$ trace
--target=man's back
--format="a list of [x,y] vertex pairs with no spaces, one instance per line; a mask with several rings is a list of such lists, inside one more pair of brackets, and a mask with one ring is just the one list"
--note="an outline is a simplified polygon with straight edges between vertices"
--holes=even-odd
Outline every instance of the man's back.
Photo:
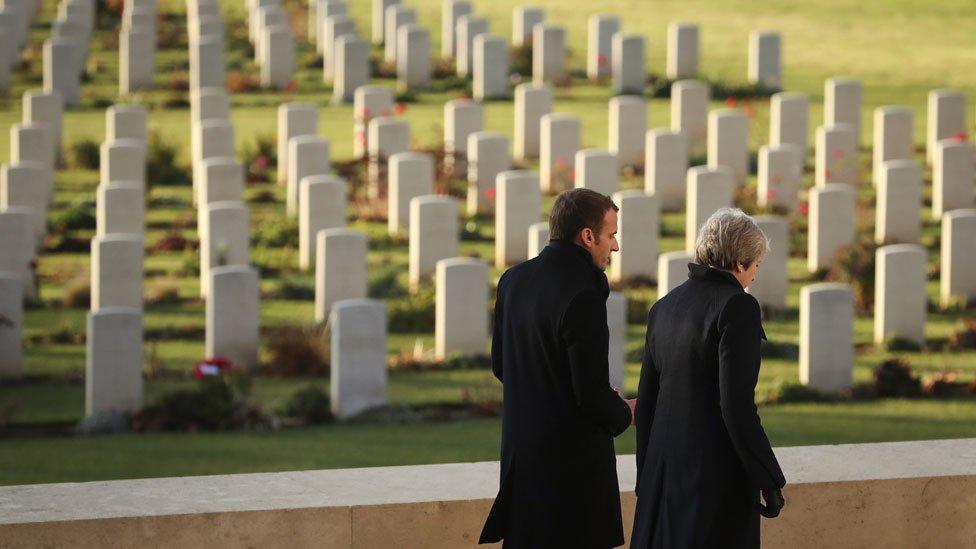
[[593,265],[587,250],[568,242],[552,241],[539,256],[507,271],[498,284],[492,352],[493,369],[504,385],[501,488],[482,535],[482,541],[506,540],[506,546],[553,546],[608,547],[623,543],[614,452],[612,438],[630,424],[630,408],[609,388],[607,359],[608,339],[605,302],[609,290],[605,275]]

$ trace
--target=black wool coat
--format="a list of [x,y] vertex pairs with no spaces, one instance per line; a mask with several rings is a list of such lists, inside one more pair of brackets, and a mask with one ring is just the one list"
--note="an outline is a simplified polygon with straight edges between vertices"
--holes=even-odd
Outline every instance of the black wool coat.
[[637,406],[637,507],[631,542],[631,548],[732,548],[759,547],[759,490],[783,487],[786,481],[762,426],[753,399],[759,371],[761,339],[765,339],[758,301],[744,290],[731,273],[691,263],[687,280],[655,303],[649,311]]
[[628,406],[609,385],[606,304],[609,288],[605,274],[593,265],[589,252],[571,242],[553,241],[537,256],[508,270],[498,282],[491,356],[494,373],[502,383],[504,396],[502,427],[500,488],[480,537],[481,543],[504,541],[505,548],[609,548],[624,544],[613,438],[627,429],[632,418]]

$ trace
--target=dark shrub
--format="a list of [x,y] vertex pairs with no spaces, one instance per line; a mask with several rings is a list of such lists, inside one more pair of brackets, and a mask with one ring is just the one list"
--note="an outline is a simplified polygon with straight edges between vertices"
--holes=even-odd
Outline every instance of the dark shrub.
[[874,370],[875,392],[878,397],[916,397],[921,395],[921,384],[919,379],[913,375],[909,364],[902,360],[895,358],[884,361]]
[[218,375],[202,377],[194,388],[176,390],[163,395],[157,402],[145,408],[132,419],[133,429],[139,431],[166,430],[195,431],[200,430],[221,430],[262,426],[267,425],[271,421],[257,405],[250,401],[250,378],[235,371]]
[[962,319],[963,326],[951,334],[948,341],[948,348],[954,351],[971,350],[976,349],[976,319],[969,318]]
[[422,287],[418,291],[403,298],[387,301],[388,328],[391,333],[412,333],[431,332],[434,328],[435,314],[434,291],[432,287]]
[[96,227],[95,206],[94,202],[88,201],[76,201],[67,208],[55,214],[51,222],[52,232],[61,233],[74,230],[94,230]]
[[71,146],[69,154],[69,166],[77,169],[98,170],[100,163],[100,144],[94,140],[85,138],[74,142]]
[[73,308],[88,308],[91,304],[91,298],[90,289],[91,283],[88,273],[84,273],[76,276],[70,280],[65,284],[64,291],[62,298],[62,303],[64,307]]
[[191,185],[192,179],[189,170],[177,165],[176,159],[178,152],[177,146],[164,140],[158,132],[149,132],[147,147],[147,182],[152,184],[169,185]]
[[878,246],[871,240],[863,240],[838,251],[829,269],[827,276],[828,280],[849,284],[853,291],[856,311],[863,314],[871,314],[874,296],[875,264],[875,253]]
[[333,419],[329,394],[321,387],[314,385],[310,385],[295,391],[279,412],[283,416],[302,419],[311,424],[330,423]]
[[269,353],[269,360],[264,369],[266,374],[274,376],[310,376],[321,377],[328,376],[330,372],[330,342],[328,333],[324,326],[286,326],[270,327],[264,330],[265,345]]

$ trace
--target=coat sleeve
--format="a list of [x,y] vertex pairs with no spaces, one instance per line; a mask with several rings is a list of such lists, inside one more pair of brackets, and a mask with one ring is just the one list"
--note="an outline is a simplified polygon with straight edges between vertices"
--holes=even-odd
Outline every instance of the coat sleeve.
[[760,367],[760,342],[762,335],[760,306],[754,297],[746,293],[734,295],[726,304],[718,320],[719,338],[719,380],[721,413],[726,427],[737,453],[754,486],[760,489],[780,488],[785,485],[785,479],[760,420],[754,400],[754,393]]
[[499,281],[496,291],[496,298],[493,319],[491,350],[491,360],[492,370],[495,376],[499,381],[503,382],[503,358],[502,347],[503,299],[502,301],[503,291],[502,281],[504,278],[504,273]]
[[631,414],[628,405],[609,385],[609,365],[608,361],[609,335],[607,323],[606,301],[594,290],[586,290],[577,295],[566,310],[560,323],[561,336],[567,350],[569,370],[574,399],[582,412],[615,437],[627,429],[631,422]]
[[651,341],[653,317],[653,308],[648,316],[638,394],[638,401],[636,417],[636,459],[638,484],[641,477],[641,473],[645,458],[656,406],[659,389],[659,373],[654,363],[651,348]]

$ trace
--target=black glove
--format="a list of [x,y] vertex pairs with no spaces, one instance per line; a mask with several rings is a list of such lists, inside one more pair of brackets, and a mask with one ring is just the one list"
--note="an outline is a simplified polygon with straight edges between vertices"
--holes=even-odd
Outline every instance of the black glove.
[[780,513],[785,504],[785,500],[781,489],[776,489],[770,490],[761,490],[765,505],[760,504],[760,511],[761,515],[767,518],[776,518]]

